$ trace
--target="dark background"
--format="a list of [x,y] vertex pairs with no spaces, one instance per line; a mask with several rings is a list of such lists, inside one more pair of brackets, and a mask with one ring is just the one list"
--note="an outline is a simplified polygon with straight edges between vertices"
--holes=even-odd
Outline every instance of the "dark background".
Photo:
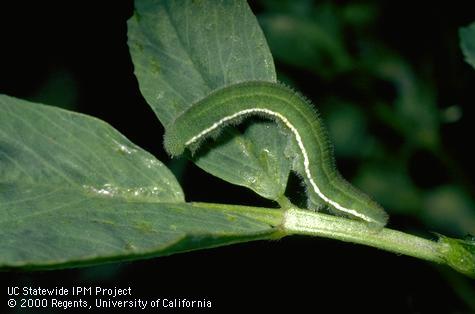
[[[458,44],[458,28],[475,20],[475,11],[468,1],[415,2],[377,1],[337,1],[333,3],[305,1],[251,1],[251,7],[260,19],[274,56],[280,79],[293,85],[316,102],[334,137],[338,164],[344,175],[371,192],[371,178],[386,177],[402,172],[405,176],[393,185],[375,189],[371,194],[387,208],[391,216],[391,227],[432,237],[428,230],[459,237],[474,230],[473,171],[470,167],[475,154],[470,150],[474,132],[475,70],[465,63]],[[34,272],[0,272],[2,309],[6,304],[6,286],[131,286],[135,297],[148,298],[162,296],[213,300],[213,311],[253,310],[272,311],[286,309],[293,312],[337,312],[345,310],[371,312],[428,313],[467,313],[475,311],[473,282],[444,267],[366,247],[318,238],[291,237],[280,240],[248,243],[147,260],[76,269]],[[133,13],[133,1],[42,1],[28,3],[18,2],[1,4],[0,92],[89,114],[107,121],[133,141],[169,165],[170,161],[161,146],[163,129],[140,93],[126,43],[126,21]],[[267,204],[252,192],[224,183],[193,166],[171,164],[172,169],[181,169],[179,179],[189,200],[251,204]],[[382,75],[379,63],[373,60],[393,55],[410,71],[415,85],[425,87],[434,100],[422,111],[428,118],[395,110],[394,104],[402,92],[395,81]],[[347,134],[338,134],[337,122],[351,123],[362,119],[363,131],[354,148],[344,149]],[[272,24],[272,19],[282,15],[294,20],[309,21],[282,35]],[[436,122],[426,126],[437,143],[412,138],[419,129],[411,123],[421,124],[435,116]],[[328,33],[340,49],[326,46],[313,32],[317,27]],[[287,47],[293,41],[307,43],[311,48]],[[401,199],[399,192],[410,196]]]

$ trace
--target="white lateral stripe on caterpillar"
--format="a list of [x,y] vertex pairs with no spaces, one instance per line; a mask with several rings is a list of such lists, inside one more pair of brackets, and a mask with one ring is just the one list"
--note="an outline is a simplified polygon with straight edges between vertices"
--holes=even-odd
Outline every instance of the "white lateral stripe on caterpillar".
[[319,197],[340,211],[353,215],[369,222],[376,221],[371,218],[364,215],[355,210],[344,207],[329,198],[322,193],[310,174],[308,155],[303,143],[300,135],[296,128],[292,125],[286,117],[279,113],[265,108],[252,108],[239,111],[229,116],[224,117],[188,140],[185,144],[185,147],[195,142],[208,133],[216,129],[225,123],[242,115],[257,113],[264,113],[279,118],[291,131],[295,137],[304,159],[304,167],[305,173],[312,187]]

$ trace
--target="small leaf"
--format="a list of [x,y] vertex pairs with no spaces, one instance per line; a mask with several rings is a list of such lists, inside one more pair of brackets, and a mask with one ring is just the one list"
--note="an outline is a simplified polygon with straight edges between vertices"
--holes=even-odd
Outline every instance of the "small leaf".
[[156,256],[267,237],[274,233],[280,221],[280,212],[262,209],[244,210],[237,206],[215,206],[184,203],[183,192],[170,171],[158,160],[132,143],[106,123],[94,118],[1,95],[0,100],[0,238],[0,267],[50,268],[65,267],[122,259]]
[[475,68],[475,22],[465,27],[460,28],[459,32],[460,40],[460,45],[462,50],[465,57],[465,61]]
[[455,239],[439,235],[439,243],[441,243],[441,247],[440,251],[446,263],[458,271],[467,275],[475,279],[475,241],[472,239],[465,240]]
[[205,97],[214,90],[236,83],[249,80],[276,81],[276,76],[272,57],[260,28],[246,1],[242,0],[237,1],[209,0],[204,1],[138,0],[135,4],[135,14],[128,22],[128,42],[141,92],[162,123],[166,127],[181,113],[195,102]]
[[[279,196],[284,194],[287,183],[288,175],[292,165],[292,159],[286,157],[283,151],[288,143],[287,135],[284,130],[277,128],[274,122],[250,120],[252,121],[243,134],[233,129],[228,129],[228,134],[220,137],[218,143],[221,149],[226,151],[226,154],[221,153],[222,158],[202,158],[203,154],[209,154],[211,149],[214,149],[214,142],[206,142],[201,149],[199,154],[192,159],[201,167],[207,169],[212,173],[219,173],[220,177],[231,183],[248,187],[260,195],[269,199],[278,200]],[[231,135],[235,139],[232,141],[228,140]],[[256,139],[251,142],[251,138]],[[240,145],[235,145],[236,141]]]
[[[194,103],[206,97],[213,91],[239,82],[257,80],[276,82],[276,77],[273,60],[265,39],[256,19],[246,1],[218,1],[214,0],[198,1],[149,0],[143,1],[137,0],[135,4],[136,12],[128,22],[128,42],[141,92],[165,128],[179,115]],[[216,141],[208,141],[198,152],[193,161],[204,170],[226,181],[249,188],[264,197],[276,200],[282,196],[285,189],[291,162],[282,156],[288,138],[273,124],[266,124],[265,128],[256,128],[242,132],[233,127],[228,127]],[[265,140],[272,134],[283,138],[273,141]],[[268,152],[270,159],[263,156],[261,152]]]

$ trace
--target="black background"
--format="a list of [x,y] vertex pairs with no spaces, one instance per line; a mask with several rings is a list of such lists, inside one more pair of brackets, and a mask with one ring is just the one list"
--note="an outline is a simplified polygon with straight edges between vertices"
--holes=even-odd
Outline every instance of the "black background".
[[[76,286],[132,287],[134,297],[148,299],[155,297],[170,297],[213,300],[213,311],[224,313],[237,310],[266,311],[286,310],[297,313],[310,310],[317,313],[346,311],[361,312],[436,313],[468,312],[466,306],[454,293],[437,266],[422,261],[369,248],[318,238],[292,237],[274,241],[263,241],[146,260],[78,269],[32,272],[0,272],[0,307],[5,308],[7,297],[7,286],[63,286],[69,288]],[[46,2],[30,2],[2,3],[0,7],[1,19],[0,92],[22,98],[35,100],[38,91],[51,74],[59,69],[66,69],[76,81],[77,97],[74,110],[95,116],[109,122],[132,141],[165,162],[170,161],[161,147],[163,128],[140,94],[126,42],[126,21],[133,11],[132,1],[80,1]],[[469,7],[445,4],[429,8],[412,3],[408,5],[389,5],[385,12],[388,23],[387,29],[382,30],[403,53],[411,56],[415,42],[421,40],[413,25],[433,25],[437,28],[465,25],[470,21]],[[182,182],[188,200],[258,204],[264,202],[246,190],[225,184],[189,164]],[[455,129],[447,130],[449,143],[467,166],[471,157],[465,147],[470,139],[456,141],[471,130],[470,120],[466,120]],[[418,49],[432,50],[437,48],[438,35],[433,35],[423,40]],[[459,95],[466,116],[472,116],[473,108]],[[435,57],[437,62],[449,62],[442,54]],[[447,97],[448,89],[441,85],[442,97]],[[260,10],[259,4],[253,4],[253,10]]]

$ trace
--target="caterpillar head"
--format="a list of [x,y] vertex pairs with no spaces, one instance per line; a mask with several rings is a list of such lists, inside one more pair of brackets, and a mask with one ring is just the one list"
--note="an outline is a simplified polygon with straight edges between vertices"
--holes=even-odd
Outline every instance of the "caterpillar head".
[[178,135],[178,133],[175,127],[174,126],[170,126],[170,127],[166,129],[166,131],[164,135],[164,147],[167,152],[171,157],[178,156],[182,154],[183,154],[185,147]]

